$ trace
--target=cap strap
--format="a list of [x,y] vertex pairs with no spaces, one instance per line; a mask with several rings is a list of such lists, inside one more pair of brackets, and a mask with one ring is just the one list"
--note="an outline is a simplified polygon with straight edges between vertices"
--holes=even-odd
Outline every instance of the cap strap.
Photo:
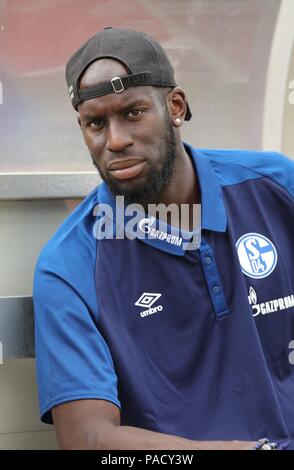
[[82,89],[79,90],[80,101],[82,101],[102,96],[113,93],[120,93],[126,89],[130,87],[144,85],[157,85],[150,72],[144,72],[136,74],[119,77],[115,77],[109,82],[95,86]]

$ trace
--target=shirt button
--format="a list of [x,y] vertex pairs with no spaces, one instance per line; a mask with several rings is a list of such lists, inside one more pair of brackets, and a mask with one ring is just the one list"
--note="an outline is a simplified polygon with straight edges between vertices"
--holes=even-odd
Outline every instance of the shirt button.
[[219,294],[220,292],[220,287],[216,285],[217,286],[212,287],[214,288],[212,289],[214,294]]
[[213,259],[209,256],[208,255],[205,259],[206,264],[209,264],[207,265],[211,264],[212,260]]

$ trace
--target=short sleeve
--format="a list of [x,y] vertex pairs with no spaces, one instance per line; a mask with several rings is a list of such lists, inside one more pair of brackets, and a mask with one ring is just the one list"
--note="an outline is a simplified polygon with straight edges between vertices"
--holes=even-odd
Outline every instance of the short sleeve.
[[97,315],[90,311],[86,303],[74,287],[61,276],[48,269],[42,269],[39,264],[36,269],[34,287],[35,333],[37,377],[39,392],[41,419],[46,423],[52,424],[51,410],[54,406],[66,402],[83,399],[101,399],[109,401],[120,407],[120,403],[117,395],[117,379],[110,351],[97,326]]

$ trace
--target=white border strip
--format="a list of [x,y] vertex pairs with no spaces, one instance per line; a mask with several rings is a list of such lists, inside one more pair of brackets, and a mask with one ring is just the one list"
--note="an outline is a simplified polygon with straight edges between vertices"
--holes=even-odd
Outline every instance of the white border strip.
[[282,151],[282,146],[284,119],[284,112],[286,101],[286,93],[288,93],[288,76],[294,43],[294,28],[293,24],[294,12],[294,0],[282,0],[274,34],[273,39],[267,75],[263,120],[262,149],[267,150]]
[[84,197],[95,187],[101,182],[97,171],[91,172],[54,172],[40,173],[0,173],[0,200],[36,199],[53,199],[76,198]]

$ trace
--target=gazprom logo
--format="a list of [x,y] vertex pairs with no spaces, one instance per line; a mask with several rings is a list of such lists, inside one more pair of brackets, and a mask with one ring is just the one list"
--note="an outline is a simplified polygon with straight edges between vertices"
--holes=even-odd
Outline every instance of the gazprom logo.
[[273,271],[277,263],[277,252],[275,247],[271,241],[266,237],[260,234],[254,233],[248,233],[239,238],[236,244],[237,251],[242,271],[247,276],[258,279],[268,277]]
[[257,301],[257,296],[256,292],[252,287],[252,285],[249,290],[249,300],[250,304],[252,304],[256,305]]
[[150,233],[151,227],[156,219],[153,215],[152,217],[148,218],[144,218],[140,220],[139,225],[139,229],[144,233]]

